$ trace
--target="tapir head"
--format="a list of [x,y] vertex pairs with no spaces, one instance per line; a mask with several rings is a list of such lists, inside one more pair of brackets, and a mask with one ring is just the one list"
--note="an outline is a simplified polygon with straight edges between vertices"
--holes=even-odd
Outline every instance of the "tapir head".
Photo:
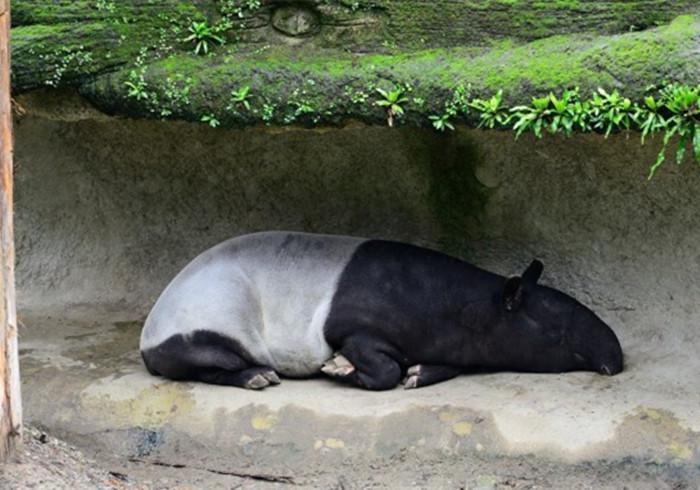
[[499,337],[504,336],[504,356],[511,368],[540,372],[559,372],[581,370],[590,370],[609,375],[615,375],[623,370],[623,357],[620,344],[613,330],[594,313],[572,297],[554,289],[536,284],[544,268],[541,262],[534,260],[522,276],[512,277],[506,280],[501,293],[497,326]]

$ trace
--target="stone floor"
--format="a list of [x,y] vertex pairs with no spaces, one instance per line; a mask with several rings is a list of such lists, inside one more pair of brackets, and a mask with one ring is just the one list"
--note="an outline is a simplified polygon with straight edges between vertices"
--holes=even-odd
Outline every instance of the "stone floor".
[[621,464],[681,471],[685,477],[700,470],[700,381],[697,357],[678,355],[642,364],[645,352],[627,351],[627,371],[612,378],[589,373],[546,375],[503,373],[465,376],[434,386],[412,391],[367,392],[338,385],[327,379],[283,380],[282,385],[259,392],[193,383],[173,382],[150,376],[140,362],[138,343],[141,322],[122,312],[86,308],[60,312],[22,312],[20,349],[26,421],[40,426],[99,457],[117,457],[134,465],[157,463],[212,469],[233,468],[238,472],[281,477],[327,468],[372,468],[435,459],[442,464],[498,458],[533,458],[551,465]]

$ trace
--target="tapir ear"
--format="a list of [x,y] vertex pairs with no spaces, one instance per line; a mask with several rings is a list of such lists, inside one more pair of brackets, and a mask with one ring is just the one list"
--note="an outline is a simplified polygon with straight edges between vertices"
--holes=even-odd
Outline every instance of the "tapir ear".
[[503,305],[506,311],[516,311],[521,305],[523,296],[522,285],[522,279],[518,276],[514,276],[507,279],[503,288],[502,297]]
[[522,277],[523,282],[528,285],[535,285],[540,278],[543,271],[543,263],[535,258],[523,274]]

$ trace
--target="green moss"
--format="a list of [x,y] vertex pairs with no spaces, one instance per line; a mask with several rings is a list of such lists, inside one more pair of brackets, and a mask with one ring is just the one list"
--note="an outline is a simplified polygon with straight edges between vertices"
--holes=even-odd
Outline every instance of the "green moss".
[[[392,54],[356,55],[341,52],[280,47],[255,53],[225,52],[213,57],[198,57],[187,54],[178,54],[150,63],[143,73],[152,96],[141,101],[128,97],[125,86],[130,70],[102,77],[84,86],[83,91],[94,103],[110,112],[123,112],[136,116],[152,116],[159,113],[157,106],[168,78],[179,77],[193,79],[191,103],[171,116],[199,122],[203,114],[213,114],[225,125],[255,124],[263,121],[276,124],[301,123],[305,124],[338,123],[349,117],[381,124],[387,119],[384,111],[373,103],[377,100],[376,87],[391,89],[398,85],[404,87],[409,101],[405,105],[406,114],[400,123],[425,125],[429,115],[441,112],[453,89],[460,84],[470,84],[474,96],[488,96],[502,89],[508,105],[527,102],[534,95],[579,85],[586,96],[599,87],[623,90],[628,97],[639,97],[647,85],[673,79],[692,85],[700,80],[697,64],[691,63],[700,24],[694,17],[681,17],[668,26],[639,33],[609,36],[574,35],[558,36],[521,45],[502,43],[490,48],[464,48],[438,49]],[[228,110],[230,93],[244,86],[251,86],[251,110]],[[304,114],[290,115],[301,103],[304,107]],[[273,117],[269,116],[271,106],[275,108]]]
[[[451,46],[463,44],[465,39],[471,44],[487,44],[495,39],[511,38],[519,40],[532,40],[555,35],[579,32],[614,33],[645,29],[668,21],[679,14],[700,12],[700,5],[692,0],[685,0],[670,2],[663,0],[645,0],[618,2],[578,1],[574,0],[466,0],[462,1],[438,0],[430,3],[429,8],[422,8],[414,2],[401,0],[382,0],[374,3],[385,9],[388,15],[389,32],[393,42],[400,46]],[[436,30],[440,35],[438,39],[435,35]]]

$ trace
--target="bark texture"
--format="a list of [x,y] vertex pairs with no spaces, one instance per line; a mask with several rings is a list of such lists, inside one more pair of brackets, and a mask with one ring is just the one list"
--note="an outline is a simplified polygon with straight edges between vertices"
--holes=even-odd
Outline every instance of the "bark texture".
[[9,0],[0,0],[0,462],[5,460],[11,453],[19,440],[21,432],[21,413],[17,340],[17,325],[15,309],[14,273],[13,204],[12,127],[9,71],[10,73],[9,45],[10,21]]

